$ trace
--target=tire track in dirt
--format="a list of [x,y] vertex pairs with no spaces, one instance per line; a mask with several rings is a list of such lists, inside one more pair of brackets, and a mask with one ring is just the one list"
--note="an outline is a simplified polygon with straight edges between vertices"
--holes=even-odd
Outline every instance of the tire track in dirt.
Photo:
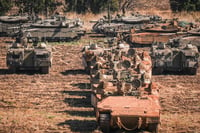
[[[72,132],[98,132],[93,110],[90,104],[90,91],[89,76],[86,75],[81,64],[81,45],[61,45],[63,44],[53,45],[53,64],[49,75],[41,75],[37,73],[20,71],[16,74],[9,74],[6,67],[5,60],[7,44],[0,40],[3,43],[0,43],[0,132],[4,133],[7,132]],[[154,81],[157,82],[160,89],[160,100],[162,108],[161,119],[161,132],[194,133],[199,131],[200,127],[200,88],[199,84],[200,72],[197,73],[199,74],[195,76],[181,75],[157,75],[153,76]]]
[[160,88],[160,96],[161,96],[160,100],[162,108],[161,115],[161,130],[162,132],[193,133],[199,132],[200,126],[200,115],[199,117],[200,111],[200,83],[199,79],[200,77],[199,72],[198,70],[198,74],[194,76],[184,75],[163,75],[153,76],[154,79],[158,84]]
[[34,74],[34,72],[26,71],[21,71],[16,74],[9,74],[6,67],[5,63],[6,49],[6,43],[2,43],[0,46],[1,50],[0,57],[4,59],[0,63],[0,123],[0,132],[70,132],[91,132],[96,129],[96,124],[94,116],[93,109],[90,104],[90,96],[89,83],[88,76],[85,74],[81,65],[80,53],[81,47],[79,46],[71,46],[63,45],[53,46],[53,63],[50,74],[46,75]]

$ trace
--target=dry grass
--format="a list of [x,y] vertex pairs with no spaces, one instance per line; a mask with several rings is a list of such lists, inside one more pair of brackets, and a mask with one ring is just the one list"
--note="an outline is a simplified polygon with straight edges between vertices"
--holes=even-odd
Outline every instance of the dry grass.
[[152,9],[148,10],[149,11],[145,10],[141,11],[143,10],[138,11],[143,14],[159,15],[160,16],[164,18],[165,19],[179,18],[180,20],[189,21],[187,22],[192,22],[199,21],[200,19],[200,12],[188,12],[184,11],[180,12],[173,12],[170,10],[165,10],[163,11],[159,10]]
[[200,118],[199,113],[177,113],[179,114],[175,113],[176,114],[169,113],[165,113],[161,115],[161,131],[168,133],[174,132],[175,133],[182,133],[193,132],[197,133],[199,131],[198,126],[199,126]]

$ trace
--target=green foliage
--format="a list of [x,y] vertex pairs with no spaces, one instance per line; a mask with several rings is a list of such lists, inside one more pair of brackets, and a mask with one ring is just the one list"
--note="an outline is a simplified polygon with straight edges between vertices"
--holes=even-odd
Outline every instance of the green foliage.
[[1,0],[0,3],[0,15],[2,15],[10,9],[12,5],[10,0]]
[[200,11],[200,0],[170,0],[172,10],[175,11]]
[[[134,0],[65,0],[66,4],[66,11],[73,11],[78,13],[82,13],[91,12],[96,14],[108,10],[108,6],[109,6],[111,11],[127,10],[128,6],[132,4]],[[19,8],[21,13],[33,13],[40,14],[42,13],[47,15],[55,10],[57,6],[62,4],[61,2],[57,2],[57,0],[1,0],[0,3],[0,15],[2,15],[6,12],[9,11],[12,6],[13,5],[17,5]],[[200,0],[170,0],[171,8],[174,11],[200,11]]]
[[20,8],[21,9],[20,12],[33,12],[37,14],[40,13],[46,13],[46,14],[50,12],[51,11],[52,11],[56,8],[56,4],[55,0],[33,0],[35,1],[31,0],[19,0],[16,2],[16,6],[17,4]]
[[66,3],[68,3],[67,10],[68,11],[74,11],[78,13],[84,13],[89,11],[93,13],[99,13],[108,9],[108,5],[110,2],[110,10],[113,11],[117,11],[119,6],[119,0],[66,0]]

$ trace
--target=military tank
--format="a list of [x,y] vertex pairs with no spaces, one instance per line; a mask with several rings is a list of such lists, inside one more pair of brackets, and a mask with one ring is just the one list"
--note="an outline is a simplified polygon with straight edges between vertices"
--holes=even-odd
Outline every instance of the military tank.
[[199,53],[200,51],[200,29],[198,28],[188,31],[188,34],[190,34],[186,37],[182,38],[183,41],[181,42],[191,43],[196,46],[197,46]]
[[158,88],[151,80],[151,59],[147,52],[138,52],[131,48],[127,47],[120,42],[109,49],[105,49],[101,54],[96,54],[96,59],[94,62],[96,61],[90,69],[93,70],[90,74],[91,79],[91,88],[92,92],[91,97],[91,103],[94,108],[96,115],[97,122],[101,130],[106,133],[111,131],[113,129],[118,128],[130,131],[141,130],[147,130],[153,132],[158,132],[160,120],[160,110]]
[[188,34],[187,32],[193,28],[195,26],[191,24],[186,25],[182,25],[181,21],[176,20],[178,19],[174,19],[172,20],[166,20],[158,22],[145,25],[139,32],[134,29],[130,30],[130,35],[126,37],[126,40],[130,42],[131,43],[133,47],[148,47],[152,45],[154,41],[155,42],[161,42],[165,43],[168,42],[169,39],[172,39],[180,36],[184,36]]
[[165,71],[184,72],[189,73],[187,74],[195,75],[197,72],[198,67],[198,63],[199,55],[197,47],[195,46],[190,42],[189,43],[185,42],[185,39],[180,37],[180,38],[171,39],[168,43],[157,43],[154,45],[153,46],[151,50],[151,55],[153,62],[153,73],[156,74],[161,74]]
[[0,16],[0,36],[13,36],[14,34],[14,33],[18,32],[22,24],[26,23],[30,20],[28,16]]
[[58,15],[56,15],[44,20],[40,20],[30,25],[30,28],[26,29],[25,28],[24,34],[27,38],[33,40],[37,41],[38,40],[52,42],[60,42],[77,40],[81,38],[81,36],[85,34],[85,30],[82,29],[83,21],[82,21],[79,19],[67,19],[66,17]]
[[37,42],[27,43],[27,39],[25,38],[16,38],[16,41],[9,46],[8,49],[6,59],[8,68],[10,72],[14,73],[18,70],[38,70],[43,74],[48,74],[49,72],[49,68],[50,68],[52,64],[51,47],[49,46],[45,43],[41,42]]
[[[101,34],[105,34],[107,36],[115,37],[119,34],[129,34],[130,29],[132,29],[132,28],[140,30],[146,22],[147,23],[154,21],[160,21],[159,17],[152,16],[148,15],[143,15],[136,13],[138,14],[133,14],[129,16],[124,16],[118,15],[114,18],[106,17],[100,19],[93,25],[92,30],[97,33]],[[108,16],[110,16],[109,14]]]
[[143,23],[147,22],[147,23],[156,21],[160,21],[163,19],[159,16],[155,15],[143,15],[138,12],[134,13],[131,13],[131,15],[127,16],[117,14],[115,17],[115,18],[112,19],[112,22],[120,22],[118,23],[122,22],[128,24],[132,24],[137,23],[135,24],[139,23]]

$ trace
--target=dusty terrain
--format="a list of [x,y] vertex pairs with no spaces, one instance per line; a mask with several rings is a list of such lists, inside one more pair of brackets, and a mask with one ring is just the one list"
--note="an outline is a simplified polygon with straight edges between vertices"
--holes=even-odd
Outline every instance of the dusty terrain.
[[[83,70],[81,63],[81,53],[82,45],[86,45],[84,41],[80,41],[79,44],[64,44],[52,45],[53,49],[53,65],[49,74],[45,75],[41,75],[38,73],[27,71],[21,71],[15,74],[10,74],[8,73],[5,61],[7,43],[4,42],[8,39],[1,38],[0,42],[0,132],[4,133],[17,132],[15,133],[36,132],[52,132],[56,133],[67,132],[65,133],[74,132],[80,132],[84,133],[93,132],[101,132],[98,131],[93,111],[93,109],[90,104],[90,90],[89,77]],[[198,133],[200,129],[200,71],[197,76],[177,75],[159,75],[153,77],[154,81],[159,85],[161,98],[160,99],[162,108],[161,119],[161,133]]]

